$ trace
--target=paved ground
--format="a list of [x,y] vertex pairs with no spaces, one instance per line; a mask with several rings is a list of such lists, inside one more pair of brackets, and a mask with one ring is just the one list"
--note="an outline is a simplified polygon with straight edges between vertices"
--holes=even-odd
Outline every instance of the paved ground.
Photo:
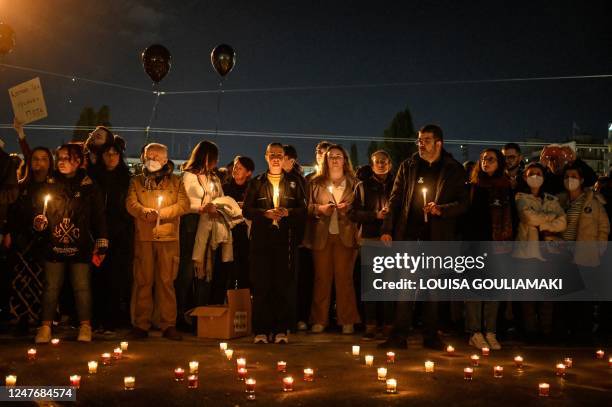
[[[99,358],[100,354],[116,347],[121,338],[97,339],[90,344],[78,344],[66,331],[59,347],[37,346],[38,358],[33,362],[26,361],[26,350],[33,346],[30,338],[0,337],[0,378],[10,373],[18,375],[18,385],[67,385],[69,374],[81,374],[82,380],[76,404],[86,406],[252,406],[286,405],[301,406],[440,405],[478,406],[482,405],[535,406],[599,406],[610,405],[612,398],[612,368],[608,368],[608,347],[604,360],[595,360],[593,348],[526,347],[519,344],[506,343],[504,349],[482,359],[481,367],[475,369],[474,380],[470,382],[463,381],[463,369],[473,351],[458,338],[447,340],[457,348],[454,357],[421,348],[415,337],[408,350],[397,352],[397,363],[388,366],[389,376],[398,379],[398,394],[386,395],[383,383],[376,380],[376,367],[384,364],[384,352],[376,349],[376,342],[360,342],[360,336],[298,334],[291,336],[291,345],[254,345],[246,338],[228,341],[238,356],[246,356],[249,374],[257,380],[256,401],[247,401],[243,383],[235,378],[235,360],[228,362],[218,349],[218,341],[198,339],[189,335],[183,342],[171,342],[158,336],[142,341],[131,341],[125,358],[109,366],[100,366],[97,375],[87,375],[87,361]],[[200,387],[194,390],[188,389],[186,383],[173,382],[173,369],[179,365],[187,370],[189,360],[198,360],[200,364]],[[284,375],[276,373],[277,360],[288,361],[287,371],[296,379],[294,393],[283,393],[281,380]],[[574,365],[563,380],[555,376],[555,364],[566,356],[573,357]],[[123,391],[123,376],[136,376],[136,391]],[[539,382],[549,382],[551,387],[549,399],[537,396]],[[308,383],[301,380],[304,367],[314,367],[316,381]],[[525,369],[521,372],[513,367],[513,357],[520,353],[525,359]],[[498,364],[504,366],[504,378],[493,379],[492,366]],[[363,356],[366,352],[375,356],[374,367],[364,367]],[[361,360],[356,360],[351,354],[352,344],[361,344]],[[424,360],[435,361],[435,373],[424,373]]]

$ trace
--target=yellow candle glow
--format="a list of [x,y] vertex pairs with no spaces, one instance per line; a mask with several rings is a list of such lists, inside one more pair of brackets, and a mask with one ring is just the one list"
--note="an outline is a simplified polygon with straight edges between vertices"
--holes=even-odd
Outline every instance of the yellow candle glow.
[[241,367],[237,369],[238,378],[239,380],[243,380],[246,378],[247,372],[248,372],[246,368],[242,367]]
[[601,349],[596,352],[596,358],[599,359],[603,359],[603,358],[605,354],[605,352]]
[[7,375],[5,379],[5,383],[6,387],[13,387],[16,385],[17,377],[16,375]]
[[232,359],[234,351],[231,349],[227,349],[224,351],[227,359],[230,360]]
[[469,367],[465,367],[467,368],[464,368],[464,380],[469,380],[470,382],[473,378],[473,368]]
[[539,396],[544,397],[548,397],[549,395],[550,385],[547,383],[540,383],[538,387],[539,387]]
[[395,361],[395,353],[390,351],[386,353],[387,359],[387,363],[394,363]]
[[489,356],[490,353],[490,349],[487,347],[485,347],[481,349],[482,355],[483,356]]
[[122,342],[120,342],[120,348],[122,351],[123,352],[127,352],[128,350],[128,346],[129,346],[128,342],[124,341]]
[[53,338],[52,340],[51,338],[51,344],[54,346],[58,346],[60,342],[61,341],[57,338]]
[[174,371],[174,380],[177,381],[183,381],[184,379],[184,375],[185,371],[181,367],[177,367]]
[[433,373],[434,371],[434,362],[430,361],[426,361],[424,365],[425,367],[425,372],[428,373]]
[[244,358],[238,358],[236,361],[237,365],[237,369],[242,368],[246,368],[246,359]]
[[389,393],[396,393],[397,391],[397,380],[392,378],[386,380],[386,392]]
[[103,353],[101,356],[101,360],[103,365],[109,365],[111,361],[111,354],[109,353]]
[[563,377],[565,374],[566,366],[562,363],[560,363],[556,365],[556,375],[559,376]]
[[365,355],[365,365],[369,367],[373,366],[374,355]]
[[228,344],[225,342],[221,342],[220,341],[219,346],[220,351],[224,352],[227,348],[228,350]]
[[521,368],[523,367],[523,357],[521,356],[515,356],[514,361],[516,367],[520,369]]
[[472,364],[472,366],[476,367],[479,366],[479,361],[480,357],[478,355],[474,354],[470,357]]
[[[422,190],[423,200],[424,208],[427,204],[427,188],[423,188]],[[428,217],[426,212],[424,212],[424,220],[427,224],[428,220]]]
[[377,370],[377,379],[380,381],[384,381],[386,380],[387,372],[387,368],[383,367],[379,367]]
[[449,354],[454,354],[455,350],[454,346],[448,345],[446,349],[446,352]]
[[69,379],[70,381],[70,385],[77,388],[80,388],[81,375],[71,375]]
[[609,368],[612,368],[612,357],[609,357]]
[[197,388],[199,384],[198,376],[196,375],[189,375],[188,378],[188,388],[193,389]]
[[503,376],[503,367],[499,366],[494,366],[493,370],[494,376],[494,378],[502,378]]
[[312,368],[305,368],[303,371],[304,375],[303,377],[304,381],[309,381],[309,382],[314,380],[314,372]]
[[280,372],[286,372],[286,368],[287,364],[285,361],[278,361],[277,364],[277,371]]
[[89,374],[96,374],[97,372],[98,366],[98,362],[96,361],[89,361],[88,364],[88,370]]
[[255,392],[256,380],[252,378],[249,378],[245,380],[246,392],[249,393],[253,393]]
[[197,361],[190,361],[189,364],[189,368],[190,374],[197,374],[199,369],[199,362]]
[[564,358],[564,363],[566,367],[567,368],[571,368],[573,365],[573,359],[569,357],[565,357],[567,358]]
[[130,391],[135,389],[135,377],[131,376],[126,376],[128,377],[124,377],[124,390],[126,390]]
[[37,355],[37,353],[36,349],[32,348],[27,351],[27,356],[28,360],[35,360]]
[[122,358],[122,352],[121,348],[115,348],[113,352],[113,355],[114,359],[118,359],[117,360]]
[[355,356],[359,356],[360,352],[360,346],[358,345],[353,345],[352,348],[352,355]]
[[44,199],[43,216],[46,216],[47,208],[49,200],[50,202],[51,197],[48,193],[47,195],[45,195]]
[[293,379],[291,376],[286,376],[288,377],[283,378],[283,391],[285,392],[289,392],[293,391],[293,384],[294,380]]

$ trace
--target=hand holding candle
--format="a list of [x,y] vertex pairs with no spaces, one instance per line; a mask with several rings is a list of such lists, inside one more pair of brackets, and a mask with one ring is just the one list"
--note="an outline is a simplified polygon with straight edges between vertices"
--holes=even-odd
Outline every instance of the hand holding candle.
[[[427,204],[427,188],[422,188],[423,202],[423,207],[425,208]],[[424,209],[424,222],[427,223],[428,221],[428,216],[426,211]]]
[[156,228],[159,228],[160,224],[161,213],[160,212],[163,199],[164,198],[160,195],[157,199],[157,213]]
[[48,193],[44,198],[44,204],[42,216],[46,217],[47,208],[48,206],[48,202],[50,201],[51,197]]
[[[273,203],[274,209],[278,209],[279,205],[279,189],[277,185],[273,186]],[[274,220],[273,223],[274,226],[278,227],[279,225],[277,220]]]

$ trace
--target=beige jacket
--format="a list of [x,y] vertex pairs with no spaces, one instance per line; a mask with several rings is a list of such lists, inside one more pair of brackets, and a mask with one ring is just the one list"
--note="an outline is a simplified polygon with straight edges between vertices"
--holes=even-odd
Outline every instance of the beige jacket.
[[[600,257],[607,246],[610,225],[606,210],[604,209],[605,200],[602,195],[589,189],[585,191],[586,198],[583,210],[578,219],[577,227],[576,244],[574,252],[574,262],[578,265],[590,267],[597,267],[600,263]],[[569,198],[568,193],[564,192],[558,195],[561,206],[565,208],[569,206]],[[601,242],[597,244],[591,242]]]
[[552,195],[544,193],[542,198],[535,197],[530,193],[524,193],[520,192],[515,195],[516,206],[519,218],[519,224],[517,230],[516,240],[513,257],[525,259],[536,258],[543,261],[545,260],[541,253],[539,245],[527,243],[539,241],[539,232],[544,231],[557,233],[565,231],[566,225],[566,217],[565,212],[560,205],[558,198]]
[[[189,201],[180,177],[170,172],[164,176],[159,184],[142,174],[132,177],[129,188],[126,203],[127,210],[135,219],[135,240],[140,241],[174,241],[179,239],[179,217],[189,211]],[[148,222],[145,217],[145,209],[157,209],[158,199],[161,195],[162,201],[160,209],[160,224],[158,229],[155,222]]]

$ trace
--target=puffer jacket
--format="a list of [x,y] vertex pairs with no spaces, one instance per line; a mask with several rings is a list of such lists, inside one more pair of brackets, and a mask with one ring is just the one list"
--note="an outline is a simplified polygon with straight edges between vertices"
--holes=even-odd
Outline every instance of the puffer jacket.
[[539,245],[528,243],[540,241],[540,232],[551,232],[556,233],[563,232],[566,227],[566,217],[565,212],[560,205],[558,198],[550,194],[544,193],[542,198],[534,196],[530,193],[526,193],[518,192],[515,198],[519,221],[516,237],[517,242],[513,253],[513,257],[525,259],[535,258],[544,261]]
[[[161,170],[151,174],[145,169],[143,174],[132,177],[126,201],[126,209],[135,219],[135,240],[140,241],[174,241],[179,239],[179,217],[189,211],[189,201],[183,183],[178,175],[173,174],[173,164],[169,161]],[[155,222],[147,222],[145,215],[145,209],[157,209],[160,195],[162,199],[160,210],[160,224],[158,229]]]
[[[602,252],[607,246],[610,223],[604,206],[605,200],[602,195],[589,189],[585,191],[586,197],[583,209],[578,219],[576,234],[576,244],[574,252],[574,263],[581,266],[594,267],[600,265],[600,257]],[[559,201],[562,208],[566,208],[570,206],[568,193],[564,192],[558,195]],[[591,242],[600,242],[600,244],[595,244]]]

